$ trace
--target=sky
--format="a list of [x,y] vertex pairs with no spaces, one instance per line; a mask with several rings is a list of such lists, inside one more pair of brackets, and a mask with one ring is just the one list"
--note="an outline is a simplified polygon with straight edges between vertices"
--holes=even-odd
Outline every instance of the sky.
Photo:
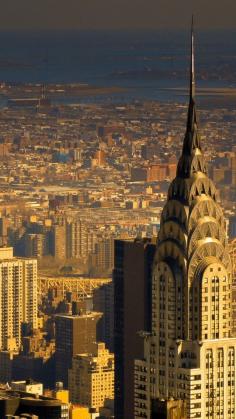
[[150,29],[171,28],[175,29],[188,27],[193,12],[197,21],[197,27],[201,29],[212,29],[221,28],[236,29],[236,0],[6,0],[8,1],[1,0],[0,25],[0,30],[11,29],[84,29],[131,29],[146,28]]

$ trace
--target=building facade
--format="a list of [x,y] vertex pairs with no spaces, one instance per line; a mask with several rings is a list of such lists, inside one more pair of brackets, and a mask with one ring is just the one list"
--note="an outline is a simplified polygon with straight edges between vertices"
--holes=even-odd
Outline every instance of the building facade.
[[93,252],[95,248],[95,244],[97,240],[96,235],[93,231],[90,230],[86,222],[81,220],[76,217],[69,217],[65,221],[65,227],[66,235],[65,233],[66,241],[66,259],[82,259],[85,263],[89,255]]
[[114,284],[112,281],[107,284],[105,284],[93,290],[93,308],[95,311],[103,313],[98,325],[99,341],[105,342],[107,348],[112,352],[114,351]]
[[194,53],[194,42],[192,33],[190,100],[188,112],[187,126],[182,153],[178,164],[176,177],[170,185],[167,202],[163,210],[153,269],[152,298],[152,335],[146,339],[146,351],[144,359],[136,362],[135,371],[135,418],[145,417],[150,418],[150,398],[170,399],[186,399],[187,418],[236,419],[236,397],[235,392],[236,368],[236,340],[232,336],[231,313],[231,295],[232,287],[231,264],[226,235],[225,222],[215,186],[208,176],[198,128],[195,101]]
[[56,350],[55,354],[56,370],[56,381],[62,381],[66,389],[68,386],[68,371],[72,365],[72,358],[77,354],[91,352],[94,344],[97,340],[97,323],[103,314],[100,313],[93,312],[79,315],[56,315]]
[[143,354],[143,349],[142,340],[137,333],[143,330],[151,331],[151,271],[155,250],[155,244],[148,239],[140,240],[130,241],[115,240],[115,266],[113,275],[114,283],[114,342],[115,364],[115,415],[116,419],[129,419],[133,417],[134,413],[134,360]]
[[13,248],[4,247],[0,249],[0,297],[1,301],[0,312],[0,346],[1,350],[8,350],[10,341],[12,346],[12,339],[15,339],[15,344],[16,348],[19,348],[21,343],[21,326],[23,322],[30,324],[32,328],[37,328],[37,261],[33,259],[13,258]]
[[90,408],[94,408],[99,412],[99,408],[103,407],[106,399],[114,400],[114,355],[107,350],[104,343],[96,343],[91,353],[79,354],[74,357],[72,363],[72,367],[69,372],[69,389],[71,401],[72,403],[84,405]]
[[114,267],[114,240],[113,236],[108,238],[104,238],[96,243],[94,249],[93,253],[91,255],[91,262],[92,266],[96,268],[96,270],[100,271],[101,272],[111,272]]

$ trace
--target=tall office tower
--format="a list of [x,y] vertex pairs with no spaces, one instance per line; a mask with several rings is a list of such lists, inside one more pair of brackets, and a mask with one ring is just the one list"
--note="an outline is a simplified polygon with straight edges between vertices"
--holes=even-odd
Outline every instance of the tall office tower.
[[115,241],[115,264],[113,277],[114,279],[114,341],[115,363],[115,415],[116,419],[130,419],[134,417],[134,360],[138,357],[142,356],[142,339],[138,336],[138,332],[145,330],[151,330],[151,271],[155,250],[155,245],[151,241],[147,240],[123,241],[119,240]]
[[72,363],[72,367],[69,371],[69,383],[70,401],[75,404],[79,403],[90,408],[94,408],[99,412],[99,408],[103,407],[106,399],[114,400],[114,355],[107,350],[104,343],[95,343],[91,353],[78,354],[74,357]]
[[[235,419],[236,413],[235,381],[236,377],[236,339],[231,337],[231,264],[227,244],[224,218],[215,186],[208,176],[198,129],[195,100],[194,53],[194,38],[192,29],[190,97],[186,132],[182,152],[178,165],[176,177],[170,185],[167,202],[163,210],[153,270],[152,307],[152,331],[151,344],[146,354],[147,364],[136,363],[135,373],[136,399],[136,408],[135,417],[150,417],[148,404],[151,396],[162,399],[171,397],[187,400],[187,418],[216,419]],[[149,382],[142,381],[142,376],[149,376]]]
[[97,323],[102,314],[94,312],[78,315],[56,315],[56,350],[55,354],[56,370],[56,381],[62,381],[66,389],[68,385],[68,371],[72,365],[72,359],[76,354],[85,353],[89,353],[93,348],[94,343],[97,341]]
[[93,292],[93,307],[95,311],[104,313],[98,324],[99,340],[106,343],[106,347],[112,352],[114,351],[114,285],[112,281],[107,284],[105,284],[97,288]]
[[23,322],[30,323],[33,328],[37,328],[37,261],[33,259],[25,259],[13,257],[13,248],[4,248],[0,248],[0,299],[1,303],[0,308],[0,350],[9,350],[9,342],[15,339],[16,348],[19,348],[21,343],[21,325]]

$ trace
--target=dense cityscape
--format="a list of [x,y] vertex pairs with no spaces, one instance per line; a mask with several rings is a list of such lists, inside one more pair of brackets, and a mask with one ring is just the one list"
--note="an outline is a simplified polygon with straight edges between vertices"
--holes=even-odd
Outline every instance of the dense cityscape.
[[183,101],[134,100],[129,102],[107,101],[70,101],[72,96],[101,94],[108,97],[119,92],[119,88],[97,88],[84,84],[20,83],[1,82],[0,91],[4,103],[0,110],[0,418],[64,419],[139,419],[171,418],[236,419],[235,381],[236,377],[236,109],[232,106],[196,106],[193,33],[192,32],[190,84],[190,99]]

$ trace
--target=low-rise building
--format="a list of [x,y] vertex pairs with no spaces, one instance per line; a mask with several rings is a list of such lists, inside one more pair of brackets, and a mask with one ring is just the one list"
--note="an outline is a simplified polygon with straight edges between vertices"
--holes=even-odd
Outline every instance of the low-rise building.
[[34,394],[39,396],[43,395],[43,385],[42,383],[34,382],[33,380],[29,379],[28,380],[16,381],[12,381],[11,384],[11,389],[17,391],[28,392],[26,393]]

